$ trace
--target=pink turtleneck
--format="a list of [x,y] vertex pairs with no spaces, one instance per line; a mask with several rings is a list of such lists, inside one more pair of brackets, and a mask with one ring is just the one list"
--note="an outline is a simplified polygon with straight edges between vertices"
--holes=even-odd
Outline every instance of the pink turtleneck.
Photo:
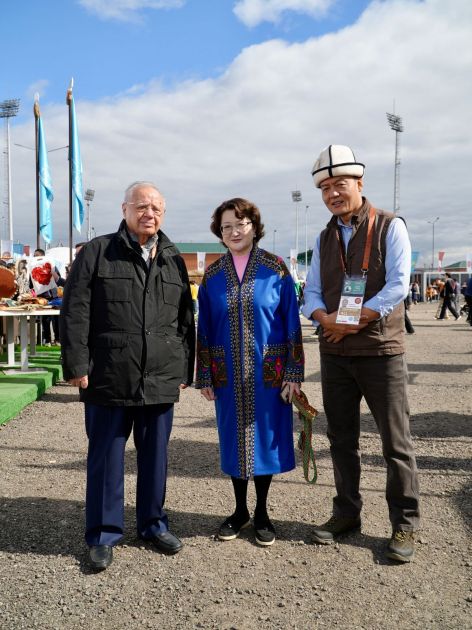
[[250,255],[250,253],[243,255],[236,255],[232,253],[232,256],[236,272],[238,276],[240,282],[242,281],[244,274]]

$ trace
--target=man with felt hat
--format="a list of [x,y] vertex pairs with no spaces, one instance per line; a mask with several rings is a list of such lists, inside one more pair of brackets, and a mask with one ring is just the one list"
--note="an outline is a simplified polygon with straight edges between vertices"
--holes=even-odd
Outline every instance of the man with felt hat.
[[360,401],[364,398],[378,427],[387,468],[386,497],[392,533],[386,552],[388,558],[401,562],[410,562],[414,556],[414,533],[419,527],[419,495],[416,462],[409,426],[409,409],[407,397],[407,370],[404,341],[404,299],[409,291],[411,247],[404,221],[389,212],[375,208],[363,194],[365,165],[356,158],[351,148],[341,145],[330,145],[321,152],[312,170],[315,186],[321,190],[322,198],[332,217],[315,242],[311,264],[305,288],[303,314],[321,326],[319,338],[323,402],[326,415],[336,489],[331,519],[314,529],[314,538],[317,543],[330,544],[339,536],[358,530],[361,525],[362,498],[360,492]]

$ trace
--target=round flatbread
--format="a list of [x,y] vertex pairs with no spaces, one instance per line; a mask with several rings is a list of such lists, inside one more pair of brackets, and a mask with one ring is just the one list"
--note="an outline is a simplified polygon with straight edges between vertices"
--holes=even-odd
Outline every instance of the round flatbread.
[[8,269],[4,267],[0,267],[0,298],[11,298],[15,293],[17,289],[14,274]]

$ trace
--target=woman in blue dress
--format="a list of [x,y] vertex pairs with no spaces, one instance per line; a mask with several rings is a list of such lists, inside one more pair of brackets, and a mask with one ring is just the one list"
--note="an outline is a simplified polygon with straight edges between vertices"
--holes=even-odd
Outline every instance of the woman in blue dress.
[[211,231],[222,240],[229,252],[207,268],[199,292],[199,307],[196,386],[207,400],[215,402],[219,438],[221,469],[232,478],[236,504],[235,512],[220,525],[218,536],[221,540],[231,540],[237,537],[242,529],[250,525],[250,516],[247,504],[248,479],[254,477],[256,496],[254,523],[257,544],[269,546],[275,541],[275,531],[267,512],[267,498],[273,474],[289,471],[295,467],[292,406],[281,399],[282,388],[288,400],[299,388],[304,376],[304,359],[300,320],[294,283],[283,261],[278,257],[258,247],[257,243],[264,235],[259,209],[252,203],[240,197],[223,202],[213,213]]

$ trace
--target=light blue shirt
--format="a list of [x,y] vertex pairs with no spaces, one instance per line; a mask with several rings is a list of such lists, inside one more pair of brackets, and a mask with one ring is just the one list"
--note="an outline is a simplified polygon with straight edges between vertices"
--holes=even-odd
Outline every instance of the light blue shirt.
[[[390,224],[386,237],[386,251],[385,258],[386,280],[385,284],[379,292],[364,303],[364,306],[377,312],[383,317],[391,313],[395,307],[403,301],[408,294],[410,281],[411,267],[411,246],[406,226],[402,219],[394,218]],[[302,308],[303,315],[309,319],[316,309],[326,310],[321,284],[320,269],[320,234],[314,246],[310,268],[308,272],[304,293],[304,304]],[[339,217],[337,222],[340,227],[346,253],[353,229],[352,225],[345,225]]]

